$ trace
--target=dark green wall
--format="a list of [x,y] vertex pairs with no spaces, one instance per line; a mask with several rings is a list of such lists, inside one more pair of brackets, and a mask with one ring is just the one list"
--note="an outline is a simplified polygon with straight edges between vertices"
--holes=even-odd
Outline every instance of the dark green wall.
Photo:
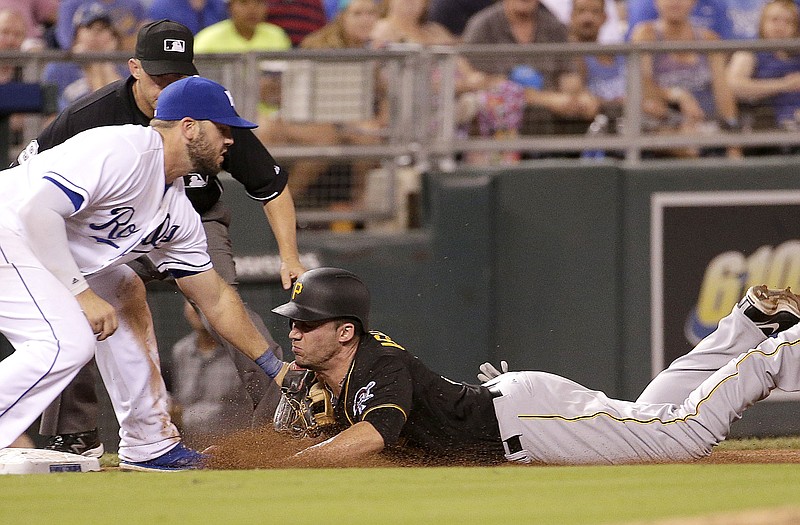
[[620,178],[618,169],[604,164],[590,169],[572,164],[539,164],[535,172],[518,170],[498,173],[495,180],[496,245],[496,317],[494,358],[507,357],[515,368],[544,370],[567,376],[590,387],[614,393],[618,387],[620,332],[619,300],[620,264]]

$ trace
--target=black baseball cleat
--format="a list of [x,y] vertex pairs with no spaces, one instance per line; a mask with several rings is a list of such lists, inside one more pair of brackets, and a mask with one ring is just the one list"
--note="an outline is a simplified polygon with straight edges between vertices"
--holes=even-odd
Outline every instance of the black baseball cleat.
[[51,436],[46,444],[43,448],[47,450],[51,450],[76,454],[86,457],[99,458],[103,455],[104,451],[103,445],[99,438],[97,428],[90,431],[68,434],[62,434]]
[[792,327],[800,321],[800,298],[788,288],[781,290],[768,288],[764,285],[750,287],[738,306],[747,317],[754,322],[759,329],[767,336],[773,335]]

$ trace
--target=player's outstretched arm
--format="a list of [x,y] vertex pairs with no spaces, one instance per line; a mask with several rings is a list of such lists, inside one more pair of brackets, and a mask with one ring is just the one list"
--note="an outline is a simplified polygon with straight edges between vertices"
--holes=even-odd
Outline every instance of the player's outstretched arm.
[[246,310],[238,293],[219,276],[214,269],[176,279],[177,284],[185,295],[199,308],[216,332],[240,351],[255,361],[264,354],[269,344],[255,327]]
[[213,269],[201,273],[176,279],[177,283],[186,296],[201,310],[210,324],[218,334],[261,367],[267,375],[280,385],[283,377],[279,375],[288,368],[288,364],[278,359],[269,348],[269,344],[256,328],[246,310],[238,293],[229,285]]
[[348,428],[335,436],[318,444],[303,450],[295,455],[296,458],[316,464],[324,465],[345,463],[375,455],[383,450],[385,445],[383,438],[371,423],[365,421],[361,421]]

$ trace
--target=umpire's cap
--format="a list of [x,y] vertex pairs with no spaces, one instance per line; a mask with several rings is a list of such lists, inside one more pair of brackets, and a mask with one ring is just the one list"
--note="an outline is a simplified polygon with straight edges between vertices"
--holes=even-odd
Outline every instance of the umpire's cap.
[[327,267],[308,270],[295,282],[290,301],[273,309],[272,312],[296,321],[320,321],[338,318],[349,318],[359,321],[361,332],[366,332],[368,328],[370,297],[367,287],[355,274],[343,269]]
[[135,57],[141,61],[142,67],[148,75],[158,76],[166,74],[197,75],[198,73],[193,63],[194,54],[193,50],[194,38],[190,30],[185,26],[177,22],[163,19],[148,23],[141,28],[138,33],[135,51]]

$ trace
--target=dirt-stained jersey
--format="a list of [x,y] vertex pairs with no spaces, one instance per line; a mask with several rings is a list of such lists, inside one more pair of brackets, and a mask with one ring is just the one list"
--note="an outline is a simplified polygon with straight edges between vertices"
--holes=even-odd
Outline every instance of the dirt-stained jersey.
[[345,378],[340,396],[335,408],[337,424],[349,426],[363,420],[370,422],[382,436],[387,447],[406,445],[435,456],[464,456],[465,451],[493,459],[502,459],[503,450],[491,393],[485,387],[454,382],[431,371],[418,359],[382,332],[372,331],[363,337],[351,367]]
[[110,266],[125,263],[147,253],[162,272],[168,270],[180,276],[211,269],[202,222],[186,197],[182,178],[167,186],[165,182],[163,140],[155,129],[134,125],[97,128],[83,132],[54,148],[32,156],[20,166],[0,172],[0,191],[3,195],[3,203],[0,207],[0,225],[19,231],[17,211],[37,185],[52,184],[59,188],[72,202],[75,211],[65,219],[69,248],[83,275],[90,275]]

